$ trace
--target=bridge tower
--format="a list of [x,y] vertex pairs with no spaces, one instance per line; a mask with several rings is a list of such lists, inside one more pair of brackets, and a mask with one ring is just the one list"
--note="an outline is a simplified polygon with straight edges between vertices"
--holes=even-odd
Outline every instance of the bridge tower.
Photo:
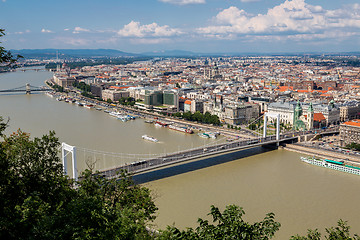
[[263,133],[263,137],[266,138],[267,136],[267,123],[268,117],[275,118],[276,118],[276,140],[279,140],[280,138],[280,114],[275,114],[267,113],[267,111],[264,115],[264,122]]
[[65,143],[62,143],[62,162],[64,170],[64,172],[66,175],[68,174],[67,169],[67,156],[70,152],[71,153],[72,159],[72,176],[75,180],[76,181],[78,180],[77,169],[76,152],[76,148],[75,146],[71,146]]
[[26,94],[31,94],[31,90],[30,85],[29,83],[26,83]]

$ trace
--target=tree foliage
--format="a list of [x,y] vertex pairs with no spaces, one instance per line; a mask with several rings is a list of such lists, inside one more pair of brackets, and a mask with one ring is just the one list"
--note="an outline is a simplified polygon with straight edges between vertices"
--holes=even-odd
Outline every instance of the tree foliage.
[[127,105],[134,106],[135,104],[135,99],[131,97],[122,97],[119,99],[119,103],[122,105]]
[[251,224],[243,220],[244,211],[242,208],[235,205],[228,205],[222,214],[217,207],[211,205],[211,210],[209,214],[212,218],[214,224],[210,224],[208,220],[198,219],[199,226],[195,229],[191,228],[182,231],[173,226],[169,226],[167,230],[163,231],[159,239],[163,240],[168,239],[174,239],[172,240],[183,239],[193,240],[200,239],[242,239],[246,240],[259,239],[271,239],[274,235],[276,231],[278,231],[281,225],[274,220],[274,213],[268,213],[262,221]]
[[[324,239],[331,240],[360,240],[360,238],[356,233],[352,238],[350,235],[350,226],[348,226],[347,221],[342,221],[344,220],[340,219],[337,224],[337,227],[333,227],[327,228],[325,230],[327,235],[326,235]],[[291,237],[291,240],[321,240],[321,233],[316,229],[314,230],[308,230],[307,235],[305,236],[296,235]]]
[[[0,46],[0,63],[6,63],[10,64],[16,62],[19,58],[23,57],[19,55],[16,57],[13,56],[10,51],[4,50],[6,49],[2,46]],[[5,30],[0,28],[0,37],[3,37],[5,34]]]
[[203,114],[198,111],[194,113],[192,113],[188,111],[188,112],[181,113],[179,112],[172,115],[176,117],[181,117],[187,120],[191,121],[195,121],[203,123],[211,124],[216,125],[220,125],[220,121],[218,116],[216,115],[212,115],[208,112],[207,112],[204,114]]
[[91,90],[91,86],[90,85],[85,83],[85,82],[74,81],[73,86],[83,91],[84,92],[89,92],[90,94]]
[[345,148],[349,149],[353,149],[357,151],[360,151],[360,144],[353,142],[347,145],[346,146]]
[[63,174],[63,168],[58,155],[60,144],[53,131],[40,138],[31,139],[29,135],[19,130],[9,136],[2,134],[5,127],[1,126],[1,134],[4,140],[0,144],[0,239],[150,239],[151,235],[145,227],[155,218],[154,214],[157,209],[152,199],[149,189],[134,184],[129,176],[123,172],[121,178],[117,180],[109,180],[88,170],[81,174],[79,182],[75,183]]

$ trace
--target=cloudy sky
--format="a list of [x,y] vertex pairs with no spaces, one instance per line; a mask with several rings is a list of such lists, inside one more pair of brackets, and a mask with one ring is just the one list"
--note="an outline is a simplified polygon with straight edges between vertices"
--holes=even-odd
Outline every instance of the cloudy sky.
[[60,0],[0,0],[0,28],[6,29],[6,36],[1,38],[2,45],[9,49],[60,48],[108,48],[137,53],[151,51],[174,50],[183,50],[206,53],[256,52],[260,53],[281,52],[337,52],[360,51],[360,0],[354,0]]

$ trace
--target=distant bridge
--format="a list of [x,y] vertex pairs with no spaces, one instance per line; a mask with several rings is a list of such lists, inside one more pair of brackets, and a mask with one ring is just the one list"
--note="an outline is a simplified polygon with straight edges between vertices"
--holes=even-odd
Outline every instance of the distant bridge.
[[39,87],[33,86],[28,83],[26,85],[19,87],[11,89],[0,90],[0,93],[13,93],[22,92],[27,94],[31,94],[31,92],[38,92],[51,91],[52,89],[45,87]]
[[42,71],[46,71],[46,69],[42,68],[20,68],[22,69],[18,69],[18,71],[24,71],[22,72],[31,71],[37,71],[35,72]]

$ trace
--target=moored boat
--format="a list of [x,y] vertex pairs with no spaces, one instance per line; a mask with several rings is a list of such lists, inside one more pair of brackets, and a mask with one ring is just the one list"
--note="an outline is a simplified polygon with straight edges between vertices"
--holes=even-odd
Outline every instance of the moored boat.
[[198,133],[198,136],[204,138],[210,138],[210,136],[206,133]]
[[111,111],[113,112],[109,112],[109,115],[117,118],[121,116],[121,113],[120,113],[116,111]]
[[160,121],[156,121],[155,123],[155,127],[156,126],[166,127],[168,124],[169,123],[162,122]]
[[357,175],[360,175],[360,167],[353,166],[345,164],[343,161],[337,161],[326,159],[317,159],[313,157],[300,157],[300,159],[304,162],[314,165],[332,169],[335,170],[349,173]]
[[45,92],[46,95],[52,98],[55,96],[55,92]]
[[125,115],[120,115],[116,118],[124,122],[128,121],[129,120],[131,119],[127,116]]
[[58,101],[63,101],[65,98],[62,96],[60,96],[55,99]]
[[217,133],[209,132],[205,134],[207,134],[210,138],[216,139],[217,137]]
[[174,125],[169,125],[168,128],[171,129],[182,132],[191,134],[194,132],[190,129],[185,127],[182,127]]

